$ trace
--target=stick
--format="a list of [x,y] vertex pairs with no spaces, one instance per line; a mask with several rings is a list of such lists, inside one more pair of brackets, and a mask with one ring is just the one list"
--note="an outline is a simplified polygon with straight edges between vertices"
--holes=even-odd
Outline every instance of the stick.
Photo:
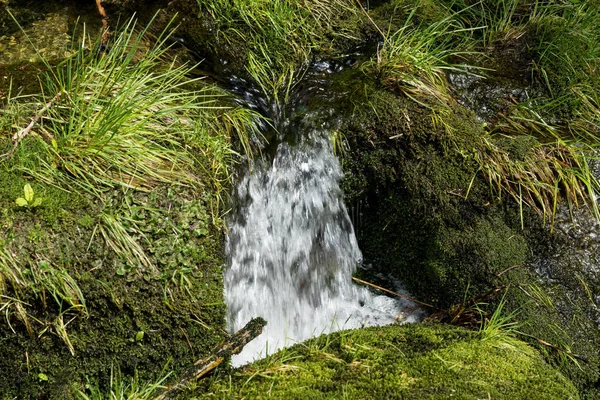
[[358,278],[352,277],[353,280],[360,283],[365,284],[372,287],[383,291],[390,294],[403,298],[418,304],[432,308],[436,308],[434,306],[417,300],[409,296],[403,294],[397,293],[392,291],[376,285],[360,279]]
[[184,371],[178,382],[165,389],[153,400],[164,400],[172,398],[187,386],[191,382],[204,376],[221,364],[224,360],[232,355],[240,352],[246,344],[259,335],[266,324],[264,319],[257,317],[248,322],[244,327],[217,346],[211,355],[204,359],[199,360],[192,366]]
[[111,34],[110,29],[109,22],[109,18],[107,14],[105,9],[102,4],[102,0],[96,0],[96,4],[98,11],[102,18],[102,27],[103,25],[102,33],[100,51],[107,49],[107,44]]
[[43,115],[55,102],[59,100],[61,93],[59,92],[54,98],[47,103],[45,105],[32,119],[28,126],[22,129],[18,132],[14,134],[12,138],[13,142],[13,146],[11,150],[4,154],[0,155],[0,158],[10,158],[16,150],[18,146],[21,142],[30,132],[35,125],[40,119]]
[[514,265],[512,266],[507,268],[501,272],[496,275],[496,277],[499,277],[505,273],[513,269],[518,268],[523,266],[521,265]]

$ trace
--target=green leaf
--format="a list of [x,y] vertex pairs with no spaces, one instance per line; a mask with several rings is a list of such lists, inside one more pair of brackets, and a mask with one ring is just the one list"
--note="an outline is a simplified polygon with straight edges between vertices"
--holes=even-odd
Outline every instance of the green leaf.
[[135,340],[138,342],[143,340],[144,336],[144,331],[138,331],[136,335]]
[[58,145],[56,140],[54,139],[52,139],[51,143],[53,148],[55,149],[53,150],[58,150]]
[[42,198],[39,197],[35,199],[32,206],[35,207],[36,207],[40,206],[42,202]]
[[29,203],[31,203],[33,201],[34,197],[34,192],[32,188],[29,184],[26,184],[24,187],[24,194],[25,200]]
[[16,199],[16,204],[21,207],[25,207],[28,206],[28,201],[23,198],[20,197]]

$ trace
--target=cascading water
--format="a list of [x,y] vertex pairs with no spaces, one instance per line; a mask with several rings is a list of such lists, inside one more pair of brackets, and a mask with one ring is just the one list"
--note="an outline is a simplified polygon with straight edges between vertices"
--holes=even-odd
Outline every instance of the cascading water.
[[279,144],[272,161],[259,160],[241,180],[236,193],[239,209],[230,220],[226,248],[229,259],[229,267],[225,273],[225,295],[228,306],[228,326],[231,332],[241,329],[251,318],[262,316],[268,323],[260,336],[246,346],[242,353],[233,358],[233,365],[240,365],[273,352],[277,349],[314,336],[343,328],[389,324],[401,316],[402,302],[383,296],[374,296],[366,289],[353,284],[351,278],[361,258],[351,222],[343,202],[339,184],[342,174],[338,161],[333,153],[327,129],[311,127],[299,122],[296,127],[298,143],[294,145],[283,142]]

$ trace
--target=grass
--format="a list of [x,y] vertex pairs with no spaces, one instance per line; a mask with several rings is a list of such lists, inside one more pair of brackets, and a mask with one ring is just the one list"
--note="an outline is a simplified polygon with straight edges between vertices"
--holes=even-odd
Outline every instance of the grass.
[[[474,53],[469,47],[467,39],[468,35],[473,29],[465,26],[461,21],[458,13],[448,13],[445,18],[434,21],[418,21],[417,13],[423,2],[417,2],[416,6],[412,5],[400,28],[396,30],[384,32],[379,30],[383,37],[383,44],[379,47],[376,59],[372,59],[363,64],[361,68],[365,73],[374,75],[385,85],[402,92],[422,104],[434,101],[439,108],[439,104],[446,104],[450,99],[446,74],[451,71],[461,71],[467,73],[466,65],[459,64],[450,60],[458,60]],[[394,11],[401,14],[405,11]]]
[[[446,126],[444,105],[453,101],[446,78],[449,72],[469,73],[457,60],[478,64],[487,56],[494,57],[495,48],[509,47],[526,40],[526,55],[532,59],[529,68],[532,98],[511,107],[494,122],[489,132],[485,133],[474,154],[480,170],[499,200],[506,196],[516,201],[521,209],[531,207],[546,221],[551,221],[560,203],[565,201],[570,208],[588,205],[599,219],[600,213],[595,200],[600,193],[600,186],[592,171],[597,160],[600,133],[598,92],[600,88],[599,69],[600,12],[597,6],[586,2],[569,3],[505,0],[470,3],[459,0],[435,4],[422,0],[393,2],[393,11],[388,24],[378,28],[383,38],[376,57],[363,64],[362,68],[367,74],[376,76],[383,85],[393,91],[400,92],[432,110],[435,126]],[[513,149],[528,141],[532,147],[515,155]],[[485,68],[476,68],[477,73],[485,74]],[[451,126],[447,135],[453,136]]]
[[137,374],[132,377],[125,377],[119,369],[111,368],[111,370],[108,393],[93,385],[88,385],[87,390],[83,391],[76,388],[76,399],[81,400],[103,400],[107,399],[114,400],[150,400],[156,397],[164,387],[163,384],[169,377],[170,373],[165,374],[155,382],[151,383],[147,383],[141,382]]
[[[74,357],[64,364],[71,368],[82,353],[80,327],[104,323],[88,321],[104,310],[89,311],[87,298],[97,296],[97,291],[108,291],[117,305],[125,296],[118,287],[127,279],[128,284],[142,277],[151,281],[146,286],[161,286],[156,280],[163,279],[169,285],[170,313],[165,318],[188,306],[182,299],[184,291],[196,295],[190,302],[219,302],[221,290],[211,268],[219,262],[219,242],[224,200],[230,184],[231,165],[253,155],[255,141],[259,139],[259,114],[237,106],[229,94],[216,86],[187,76],[196,66],[183,64],[172,58],[164,42],[171,29],[152,37],[147,26],[139,27],[133,19],[118,27],[108,52],[98,53],[96,45],[83,33],[81,41],[73,44],[70,57],[53,66],[45,59],[46,71],[40,74],[41,93],[29,97],[10,92],[0,110],[0,141],[2,150],[11,148],[13,135],[28,125],[35,115],[40,117],[10,156],[0,159],[0,168],[16,182],[6,182],[20,191],[5,189],[1,201],[4,228],[0,241],[0,309],[6,321],[7,340],[24,340],[23,332],[33,340],[57,337]],[[15,198],[22,195],[24,181],[30,183],[44,199],[37,208],[17,208]],[[147,398],[148,390],[134,384],[115,384],[112,398]],[[110,286],[96,287],[89,276],[108,274]],[[82,198],[82,204],[62,203],[54,195],[58,192],[68,199]],[[90,266],[88,257],[97,257],[107,263],[101,266]],[[144,212],[138,204],[151,201],[156,210]],[[38,357],[52,363],[59,355],[50,352]],[[76,218],[85,217],[85,227],[77,225]],[[25,235],[35,235],[37,242],[27,242]],[[203,338],[209,343],[218,334],[214,333]]]
[[[74,189],[102,197],[104,192],[119,187],[148,191],[161,184],[176,184],[196,186],[203,180],[208,184],[221,182],[228,177],[227,169],[204,168],[202,179],[198,175],[196,149],[200,154],[213,141],[230,150],[209,155],[207,162],[218,162],[220,166],[228,165],[235,155],[229,143],[222,140],[221,133],[227,139],[236,134],[244,150],[250,152],[250,136],[258,132],[252,120],[257,116],[250,111],[225,106],[225,94],[214,86],[200,84],[200,79],[189,79],[187,75],[194,66],[180,65],[175,61],[165,65],[166,50],[164,43],[167,32],[154,39],[155,46],[145,47],[148,26],[139,31],[130,20],[111,44],[111,52],[99,54],[87,49],[83,41],[74,55],[55,67],[49,67],[44,82],[44,96],[37,101],[41,104],[53,103],[44,116],[38,134],[44,149],[31,155],[23,145],[19,151],[20,158],[29,158],[28,162],[16,167],[46,184],[58,186],[66,190]],[[13,110],[10,105],[21,99],[9,99],[9,111],[22,117],[18,110],[22,102]],[[219,158],[213,161],[210,156]]]
[[[99,217],[99,231],[110,248],[117,254],[121,255],[125,263],[131,266],[135,266],[137,270],[157,273],[158,271],[156,267],[150,259],[139,242],[133,237],[123,225],[123,222],[119,215],[112,215],[109,213],[101,213]],[[117,273],[124,273],[124,271],[117,271]]]
[[[252,158],[254,138],[259,137],[258,115],[250,110],[230,105],[231,100],[223,90],[187,76],[196,66],[177,63],[177,59],[166,62],[168,49],[164,43],[170,31],[166,30],[157,37],[152,37],[148,31],[150,24],[139,29],[133,19],[120,28],[111,45],[110,51],[99,54],[84,35],[81,43],[74,44],[73,55],[56,66],[46,63],[48,70],[42,78],[43,95],[23,97],[9,95],[5,109],[0,111],[6,124],[14,128],[27,125],[29,115],[27,110],[45,110],[33,133],[20,144],[13,158],[4,162],[7,167],[32,177],[41,184],[92,196],[103,204],[114,190],[147,192],[165,185],[178,185],[213,194],[209,202],[213,222],[219,224],[223,202],[222,194],[229,184],[231,164],[243,157]],[[118,217],[105,212],[99,214],[97,230],[112,250],[121,255],[129,264],[157,273],[156,268]],[[234,151],[234,141],[239,144],[243,154]]]
[[[4,312],[6,321],[12,332],[16,333],[11,324],[11,319],[15,318],[23,324],[30,337],[34,337],[34,325],[36,329],[35,333],[39,337],[49,330],[60,338],[67,346],[72,355],[76,354],[66,329],[68,324],[79,316],[88,317],[88,312],[83,294],[76,280],[64,269],[54,267],[47,261],[41,260],[36,264],[25,266],[20,266],[16,259],[5,249],[0,248],[0,311]],[[40,312],[31,304],[21,300],[23,298],[39,301],[43,304],[43,313],[47,317],[40,317]],[[49,315],[53,314],[52,309],[56,309],[56,317],[48,322]],[[65,323],[65,317],[70,317],[69,321]],[[53,302],[49,303],[50,298]]]
[[[591,162],[598,157],[594,148],[577,142],[558,139],[551,143],[542,144],[538,143],[521,158],[516,158],[504,147],[498,145],[493,136],[486,136],[483,141],[488,148],[476,156],[482,172],[489,182],[490,186],[497,194],[499,199],[505,194],[513,198],[521,207],[527,206],[538,212],[544,221],[552,222],[558,206],[564,200],[570,208],[589,204],[595,215],[599,216],[597,204],[593,201],[600,192],[600,185],[593,174]],[[523,138],[504,137],[505,140],[512,141],[523,140]]]
[[306,1],[294,0],[234,0],[228,3],[216,0],[198,1],[199,6],[208,12],[216,22],[225,40],[242,43],[247,50],[247,58],[246,69],[249,74],[262,89],[267,97],[280,102],[286,102],[291,89],[301,75],[314,50],[326,51],[331,45],[330,41],[337,37],[352,39],[352,35],[337,24],[337,20],[347,15],[354,15],[357,11],[356,4],[345,0],[310,0]]
[[482,322],[479,331],[482,341],[492,340],[502,344],[504,346],[513,349],[518,346],[519,341],[516,337],[520,324],[515,318],[517,313],[513,312],[507,315],[505,314],[506,298],[506,291],[489,318],[484,317],[487,313],[482,309],[482,305],[475,305],[482,317]]
[[[483,172],[498,194],[507,193],[521,204],[525,204],[537,211],[545,219],[552,219],[561,201],[565,201],[570,208],[586,205],[590,207],[596,217],[600,219],[600,212],[595,200],[600,193],[600,184],[594,174],[593,168],[599,157],[600,111],[597,92],[589,85],[572,88],[573,94],[579,104],[573,112],[573,118],[565,121],[549,120],[553,112],[547,110],[557,104],[536,104],[534,101],[514,106],[509,115],[502,119],[495,128],[496,134],[484,138],[487,152],[480,155],[479,162]],[[526,137],[534,138],[534,146],[517,158],[496,142],[500,136],[505,141],[519,141]]]

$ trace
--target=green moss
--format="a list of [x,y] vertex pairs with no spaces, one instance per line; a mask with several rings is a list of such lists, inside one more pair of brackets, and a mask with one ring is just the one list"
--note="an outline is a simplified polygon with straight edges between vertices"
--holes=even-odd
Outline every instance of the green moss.
[[182,18],[180,33],[185,37],[196,52],[207,58],[207,67],[221,73],[225,70],[251,77],[268,98],[286,102],[290,88],[296,81],[310,59],[317,54],[331,54],[340,49],[349,49],[359,44],[362,32],[368,20],[360,16],[356,5],[340,0],[326,2],[316,1],[232,1],[227,3],[211,0],[196,1],[186,0],[173,3],[169,9],[181,15],[197,15],[198,18]]
[[232,372],[223,371],[213,378],[208,385],[195,393],[198,398],[262,398],[266,396],[283,399],[408,398],[446,399],[452,397],[465,399],[490,398],[507,399],[521,398],[578,399],[577,391],[570,382],[544,362],[539,353],[518,340],[514,347],[507,346],[500,340],[482,340],[476,333],[443,325],[416,325],[394,326],[340,332],[310,340]]
[[[368,103],[370,107],[360,109],[355,118],[344,130],[350,149],[343,161],[346,174],[342,184],[350,207],[361,200],[365,203],[362,224],[358,229],[359,242],[367,260],[380,267],[382,271],[392,272],[406,282],[409,290],[420,299],[448,305],[462,299],[469,285],[476,291],[487,287],[487,276],[524,261],[527,248],[519,233],[508,227],[502,219],[493,215],[498,209],[490,205],[490,193],[485,183],[477,179],[477,165],[472,155],[477,149],[482,128],[475,120],[473,115],[458,107],[442,110],[436,115],[430,109],[389,93],[368,88],[366,99],[359,97],[355,103]],[[510,238],[510,247],[505,242]]]
[[[10,226],[0,236],[3,251],[12,254],[25,278],[31,280],[39,259],[73,277],[84,298],[86,314],[70,308],[63,300],[54,300],[49,292],[40,292],[39,282],[28,287],[10,285],[3,288],[3,295],[22,301],[33,335],[28,335],[27,326],[14,305],[7,305],[9,323],[0,326],[0,385],[3,395],[22,398],[73,398],[72,388],[82,389],[87,381],[102,388],[108,388],[112,368],[119,368],[124,376],[138,375],[141,380],[154,380],[162,374],[165,366],[174,371],[180,371],[208,353],[223,337],[225,314],[222,289],[222,235],[207,211],[209,192],[198,197],[183,187],[161,188],[149,193],[111,193],[104,206],[91,198],[87,199],[33,182],[33,188],[44,200],[40,208],[21,211],[14,202],[15,195],[21,195],[24,179],[20,174],[4,171],[0,206],[3,224]],[[114,252],[99,232],[99,214],[107,211],[107,204],[111,205],[109,211],[119,215],[126,221],[125,228],[158,269],[158,273],[136,267]],[[60,335],[58,320],[65,322],[67,337],[74,350],[73,356],[64,337]],[[135,340],[139,332],[144,332],[143,340]],[[49,380],[39,380],[39,373],[45,374]]]
[[[548,233],[531,210],[520,210],[510,197],[507,202],[496,195],[482,178],[474,154],[479,151],[485,134],[471,113],[451,106],[451,114],[440,110],[437,115],[407,99],[376,89],[368,84],[365,89],[351,92],[355,107],[349,110],[354,115],[342,129],[350,149],[342,160],[346,174],[342,183],[349,208],[360,209],[361,216],[355,223],[359,243],[366,261],[378,272],[401,280],[416,298],[443,308],[486,292],[494,287],[505,285],[510,287],[507,310],[519,313],[517,319],[525,324],[523,331],[530,335],[570,350],[588,360],[578,365],[563,354],[540,345],[535,339],[528,339],[542,349],[546,357],[572,379],[580,390],[585,391],[598,380],[598,359],[593,349],[599,345],[597,328],[589,317],[595,311],[571,266],[565,265],[554,275],[555,283],[542,284],[531,260],[532,249],[539,255],[541,242],[548,243]],[[513,140],[497,141],[516,160],[527,154],[530,143],[538,143],[532,137],[525,136]],[[534,292],[556,305],[550,306],[533,297],[530,292]],[[522,231],[521,220],[526,227],[541,227]],[[579,293],[577,301],[567,293]]]

